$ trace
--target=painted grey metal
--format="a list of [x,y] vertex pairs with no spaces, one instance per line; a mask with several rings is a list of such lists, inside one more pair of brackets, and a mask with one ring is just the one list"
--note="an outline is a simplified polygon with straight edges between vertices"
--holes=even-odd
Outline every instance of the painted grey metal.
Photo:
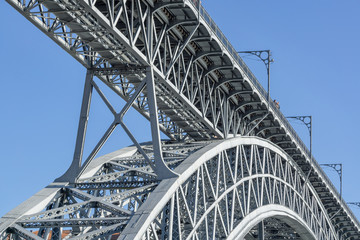
[[[251,54],[258,57],[265,65],[267,72],[267,99],[269,105],[270,103],[271,98],[270,95],[270,64],[275,61],[271,58],[271,51],[269,50],[258,50],[254,51],[240,51],[237,53],[246,53]],[[263,53],[266,53],[266,57],[263,56]],[[270,106],[269,107],[270,109]]]
[[[137,150],[136,147],[129,147],[93,160],[85,168],[72,184],[55,182],[1,218],[0,231],[1,239],[16,239],[20,238],[31,239],[54,239],[54,235],[57,231],[57,240],[62,235],[72,239],[89,239],[100,238],[118,233],[123,230],[129,220],[137,210],[146,200],[159,182],[151,166]],[[163,147],[164,158],[168,166],[174,168],[193,152],[206,145],[205,143],[185,143],[183,144],[168,144]],[[153,152],[152,145],[142,145],[150,156]]]
[[165,163],[163,159],[163,155],[161,145],[161,140],[159,128],[157,109],[156,93],[155,89],[155,85],[152,67],[148,67],[146,73],[147,96],[149,105],[152,141],[154,150],[155,168],[155,172],[159,179],[163,179],[177,177],[178,175],[168,168]]
[[[165,238],[174,239],[219,239],[224,238],[233,239],[244,238],[253,227],[266,218],[275,217],[279,218],[296,228],[302,239],[338,239],[336,231],[332,225],[331,220],[317,195],[316,191],[306,179],[306,175],[288,155],[273,144],[260,138],[252,137],[241,137],[212,143],[189,156],[176,170],[181,176],[177,179],[168,179],[162,181],[145,204],[137,211],[124,230],[120,239],[161,239]],[[173,237],[169,236],[167,232],[160,231],[164,224],[168,229],[173,231]],[[296,227],[291,219],[296,219]],[[165,219],[174,219],[169,222]]]
[[340,163],[336,163],[338,164],[319,164],[322,166],[329,167],[336,171],[339,177],[340,181],[340,195],[342,198],[342,189],[343,181],[342,183],[343,169],[343,165]]
[[91,99],[93,87],[92,83],[93,79],[93,74],[91,70],[87,70],[86,76],[83,96],[80,116],[77,136],[75,148],[74,155],[72,163],[69,168],[64,175],[57,179],[56,181],[61,182],[73,182],[79,173],[82,163],[83,153],[85,141],[86,132],[90,109]]
[[[75,172],[58,179],[59,190],[55,194],[63,196],[61,191],[68,186],[77,188],[97,196],[105,191],[119,191],[125,189],[136,189],[154,184],[160,180],[176,175],[172,172],[181,161],[175,158],[168,159],[159,138],[159,130],[181,145],[187,141],[203,141],[227,139],[248,134],[253,137],[268,139],[286,152],[303,172],[310,172],[309,180],[319,197],[334,225],[335,231],[345,238],[356,237],[359,231],[359,223],[316,161],[289,123],[272,101],[266,100],[269,96],[200,3],[195,0],[164,1],[142,0],[20,0],[6,0],[18,11],[72,56],[122,98],[127,102],[121,113],[116,112],[94,81],[91,88],[95,89],[114,116],[114,120],[85,161],[80,160],[87,121],[80,120],[79,135],[73,163],[78,167],[71,167],[69,173],[80,167],[80,176],[91,178],[101,166],[94,158],[119,123],[135,145],[134,150],[139,152],[138,160],[128,160],[129,167],[118,163],[110,163],[111,169],[123,169],[125,175],[114,177],[120,181],[105,182],[98,181],[99,176],[88,181],[73,177]],[[145,147],[138,143],[121,119],[131,106],[152,122],[153,146]],[[98,209],[115,214],[120,213],[118,208],[111,208],[100,200],[86,202],[76,208]],[[104,238],[125,227],[120,221],[115,228],[106,228],[98,231],[96,237]],[[51,202],[51,208],[74,202],[71,198]],[[18,213],[4,218],[5,226],[22,214]],[[85,114],[88,109],[87,100],[89,91],[84,91],[83,109]],[[12,231],[22,237],[24,232],[21,226],[15,226]],[[53,239],[61,238],[61,227],[53,230]],[[41,234],[46,237],[51,233],[45,229]],[[136,203],[131,203],[137,207],[140,199],[133,199]],[[82,217],[86,215],[83,210],[79,210]],[[90,238],[85,232],[83,238]],[[97,210],[92,210],[95,217]],[[65,207],[63,211],[71,211]],[[147,81],[152,83],[146,86]]]
[[[220,238],[237,239],[253,239],[253,236],[259,236],[258,223],[263,221],[265,226],[263,233],[265,238],[271,236],[277,239],[281,236],[288,239],[340,239],[331,219],[312,185],[306,181],[306,176],[290,156],[270,142],[256,137],[240,137],[227,140],[219,140],[211,142],[177,143],[162,143],[166,164],[180,174],[178,178],[172,178],[158,181],[153,169],[135,147],[130,147],[93,160],[79,176],[74,184],[65,184],[55,183],[42,191],[52,190],[51,194],[38,194],[36,202],[29,200],[3,218],[12,217],[12,221],[2,223],[1,239],[15,239],[19,238],[32,239],[67,239],[109,239],[115,236],[121,239],[216,239]],[[142,145],[152,155],[152,145]],[[92,188],[83,188],[83,184],[98,184]],[[107,188],[114,183],[119,185],[115,188]],[[356,240],[358,235],[352,235]]]

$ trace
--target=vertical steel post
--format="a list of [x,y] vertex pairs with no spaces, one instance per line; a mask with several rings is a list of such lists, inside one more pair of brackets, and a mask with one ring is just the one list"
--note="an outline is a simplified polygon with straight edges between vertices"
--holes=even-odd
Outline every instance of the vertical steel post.
[[268,94],[268,111],[270,111],[270,65],[271,61],[270,56],[270,50],[267,51],[268,55],[268,57],[267,61],[268,59],[266,66],[267,64],[267,69],[268,85],[268,90],[267,88],[268,92],[267,90]]
[[340,181],[340,196],[342,199],[342,184],[343,186],[342,182],[343,170],[342,172],[343,167],[342,169],[342,164],[340,164],[341,168]]
[[156,173],[159,179],[163,179],[177,177],[178,175],[168,168],[163,159],[161,141],[159,126],[158,117],[155,86],[153,70],[152,67],[148,67],[146,73],[147,96],[148,100],[149,109],[150,115],[151,131],[152,139],[154,154],[154,158]]
[[[311,166],[312,166],[313,159],[312,154],[312,117],[311,115],[309,116],[290,116],[285,118],[288,118],[295,119],[300,121],[308,128],[310,140],[310,158],[309,162],[310,166]],[[311,167],[307,175],[306,180],[306,182],[309,178],[312,171],[312,167]],[[309,122],[306,121],[307,118],[309,118]]]
[[337,163],[333,164],[320,164],[320,166],[324,166],[329,167],[336,171],[340,179],[340,197],[342,200],[342,183],[343,167],[342,169],[343,165],[340,163]]
[[313,161],[312,150],[312,116],[308,116],[310,117],[310,164],[311,166]]
[[[271,51],[269,50],[260,50],[256,51],[239,51],[236,53],[248,53],[257,56],[264,63],[267,70],[267,89],[268,97],[267,95],[268,107],[268,111],[270,111],[270,65],[272,61],[273,63],[273,59],[271,59]],[[260,55],[265,52],[267,53],[267,57],[265,58],[262,56]]]
[[264,237],[264,222],[262,221],[258,223],[258,240],[262,240],[266,239]]
[[81,166],[84,146],[87,126],[88,123],[90,107],[93,87],[92,83],[93,77],[93,72],[90,70],[88,70],[86,76],[82,103],[80,116],[77,137],[76,144],[74,154],[74,162],[76,162],[78,167],[80,168]]
[[89,115],[91,100],[93,87],[92,83],[93,79],[93,73],[91,70],[87,70],[84,88],[82,103],[79,122],[77,135],[76,142],[73,159],[72,163],[67,171],[60,177],[55,180],[57,182],[70,182],[74,181],[80,171],[80,169],[82,162],[83,153],[87,127]]

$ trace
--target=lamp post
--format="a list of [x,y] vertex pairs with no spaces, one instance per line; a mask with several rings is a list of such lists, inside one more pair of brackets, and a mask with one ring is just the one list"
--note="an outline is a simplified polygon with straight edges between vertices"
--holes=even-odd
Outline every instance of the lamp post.
[[[268,86],[267,90],[268,94],[267,99],[269,107],[270,110],[270,63],[275,61],[271,58],[271,51],[269,50],[257,50],[255,51],[239,51],[236,53],[246,53],[251,54],[258,57],[265,65],[267,70],[267,76]],[[264,56],[263,52],[267,54]]]
[[340,163],[336,163],[338,164],[319,164],[322,166],[329,167],[336,171],[338,173],[340,180],[340,196],[342,199],[342,181],[343,169],[343,165]]
[[[313,160],[312,157],[312,116],[290,116],[285,118],[295,119],[302,122],[308,129],[309,133],[310,141],[310,165],[311,165]],[[310,168],[310,170],[308,174],[308,178],[310,176],[311,170],[313,168]]]

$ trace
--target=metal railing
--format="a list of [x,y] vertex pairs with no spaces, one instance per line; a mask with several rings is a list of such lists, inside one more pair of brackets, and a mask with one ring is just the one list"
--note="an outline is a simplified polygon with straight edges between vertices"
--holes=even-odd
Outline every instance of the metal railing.
[[[262,86],[255,76],[239,55],[232,45],[212,19],[209,14],[200,3],[200,0],[186,0],[191,2],[200,13],[200,15],[205,21],[227,50],[229,53],[236,61],[247,76],[250,81],[264,98],[267,99],[267,92]],[[308,159],[314,160],[311,163],[316,170],[321,173],[323,179],[330,187],[341,202],[347,211],[352,217],[354,221],[356,221],[357,225],[360,226],[360,224],[357,219],[347,205],[323,170],[313,156],[311,156],[310,151],[298,135],[289,122],[272,100],[270,97],[270,108],[275,115],[280,119],[281,124],[283,124],[286,130],[291,134],[293,139],[301,149],[306,155]]]

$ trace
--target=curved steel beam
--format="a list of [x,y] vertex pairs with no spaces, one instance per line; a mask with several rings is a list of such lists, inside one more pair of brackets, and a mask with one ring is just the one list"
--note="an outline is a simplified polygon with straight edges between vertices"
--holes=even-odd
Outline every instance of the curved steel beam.
[[[237,226],[243,221],[237,221],[235,225],[231,225],[232,218],[236,216],[243,220],[252,213],[257,214],[258,209],[264,209],[264,212],[271,213],[273,204],[278,201],[286,205],[286,197],[269,197],[277,193],[276,185],[285,184],[283,188],[294,192],[290,194],[288,199],[300,198],[287,207],[282,204],[271,216],[279,215],[280,209],[284,210],[286,216],[297,220],[296,223],[303,226],[302,230],[298,227],[299,234],[306,239],[338,239],[330,220],[315,191],[309,182],[305,181],[306,176],[286,153],[270,142],[254,137],[240,137],[213,143],[193,154],[175,170],[180,174],[179,178],[162,181],[157,189],[151,195],[152,200],[146,202],[130,221],[123,233],[123,239],[147,238],[146,232],[159,238],[170,235],[176,227],[177,235],[171,235],[173,238],[188,239],[197,236],[202,239],[207,235],[211,238],[229,237],[235,229],[244,229]],[[283,168],[278,173],[287,173],[292,175],[287,177],[276,176],[270,189],[255,190],[251,194],[252,183],[261,182],[260,178],[272,178],[271,173],[260,171],[264,166],[259,167],[258,174],[246,167],[238,173],[234,172],[229,175],[212,176],[213,171],[221,173],[227,165],[227,161],[231,161],[235,168],[247,166],[243,161],[255,161],[254,155],[263,160],[256,146],[262,148],[261,152],[266,156],[270,156],[269,151],[275,153],[275,159],[266,161],[279,161],[277,167]],[[231,202],[245,200],[244,206],[241,202],[236,205],[236,215],[227,214],[220,209],[225,209],[225,199],[233,198]],[[262,208],[262,201],[268,201],[255,194],[261,192],[272,199],[278,199],[269,205],[265,204],[266,208]],[[160,226],[156,223],[164,223],[168,232],[156,231]],[[248,191],[243,197],[240,193],[236,193],[234,189],[245,189],[245,184]],[[214,232],[211,224],[219,220],[219,228]],[[304,211],[310,211],[305,219],[300,206],[304,206]],[[319,231],[302,231],[311,229],[315,223]],[[241,154],[246,154],[250,158],[246,160],[241,158]],[[309,224],[310,215],[314,216],[316,220]],[[259,207],[249,208],[250,198],[252,203]],[[163,218],[172,219],[168,224],[164,222]],[[294,170],[283,172],[290,167]],[[182,232],[182,228],[187,228],[186,233]],[[228,209],[234,209],[234,205],[230,205]],[[180,209],[178,203],[185,207]],[[209,202],[203,206],[203,201]],[[299,185],[292,185],[295,181]],[[289,180],[294,177],[298,180]],[[185,225],[176,225],[181,222]],[[247,150],[242,148],[247,145]],[[296,210],[296,215],[291,212]],[[222,183],[217,182],[220,178]],[[285,166],[279,165],[289,163]],[[197,231],[200,226],[202,230]],[[207,192],[205,198],[204,191]],[[256,177],[260,179],[255,181]],[[261,186],[257,185],[255,189]]]
[[245,80],[242,78],[227,78],[225,79],[219,79],[217,83],[215,85],[215,89],[226,83],[233,82],[242,82],[242,84]]
[[243,107],[248,105],[252,105],[262,103],[261,101],[245,101],[243,102],[239,105],[236,107],[235,111],[237,111],[241,109]]
[[[250,111],[245,113],[242,117],[244,119],[251,115],[251,114],[263,112],[267,112],[267,110],[265,109],[253,109],[255,110],[250,110]],[[264,117],[265,116],[257,116],[252,119],[248,119],[251,121],[249,122],[250,124],[253,123],[255,121],[260,119]]]
[[264,206],[259,208],[255,211],[251,213],[247,216],[241,222],[230,234],[226,240],[240,240],[245,239],[245,237],[249,232],[252,229],[261,221],[271,217],[278,218],[290,225],[296,232],[300,234],[301,239],[308,240],[316,240],[316,234],[312,230],[300,216],[295,212],[286,207],[276,205]]
[[196,55],[194,58],[194,62],[206,56],[223,56],[224,52],[222,51],[205,51],[201,52],[197,54]]
[[216,70],[223,69],[232,69],[230,70],[234,69],[234,66],[232,65],[217,65],[215,66],[214,66],[210,68],[205,71],[204,70],[203,76],[205,76],[211,73]]
[[227,99],[228,99],[234,96],[235,95],[239,95],[246,94],[253,95],[254,93],[254,91],[252,90],[245,89],[243,90],[233,90],[228,93]]
[[169,23],[172,23],[170,24],[169,24],[166,31],[169,31],[173,29],[174,27],[185,24],[189,24],[189,23],[193,24],[193,25],[195,28],[198,23],[198,20],[196,19],[187,19],[183,20],[177,20]]
[[264,131],[274,129],[280,128],[277,126],[266,126],[264,127],[259,129],[256,134],[258,134]]

